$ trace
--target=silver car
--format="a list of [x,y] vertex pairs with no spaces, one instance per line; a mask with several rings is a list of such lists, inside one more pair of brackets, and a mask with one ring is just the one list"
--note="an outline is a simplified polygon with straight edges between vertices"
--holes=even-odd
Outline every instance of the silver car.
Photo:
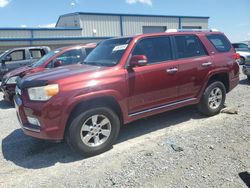
[[248,45],[244,43],[234,43],[232,44],[238,54],[240,54],[240,60],[239,64],[242,65],[243,65],[247,62],[250,61],[250,49]]
[[27,66],[33,63],[42,57],[50,51],[50,48],[46,46],[41,46],[37,47],[28,47],[16,48],[8,50],[1,54],[0,55],[0,81],[4,74],[10,71],[23,66]]

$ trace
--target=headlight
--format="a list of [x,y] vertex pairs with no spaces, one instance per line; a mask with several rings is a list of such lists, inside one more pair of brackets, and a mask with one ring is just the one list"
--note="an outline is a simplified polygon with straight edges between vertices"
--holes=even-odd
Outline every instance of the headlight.
[[41,101],[46,101],[50,99],[52,97],[58,94],[59,90],[59,88],[58,84],[53,84],[49,85],[40,87],[36,87],[28,88],[28,93],[30,100]]
[[6,84],[16,84],[16,82],[17,76],[13,76],[15,77],[11,77],[7,80]]

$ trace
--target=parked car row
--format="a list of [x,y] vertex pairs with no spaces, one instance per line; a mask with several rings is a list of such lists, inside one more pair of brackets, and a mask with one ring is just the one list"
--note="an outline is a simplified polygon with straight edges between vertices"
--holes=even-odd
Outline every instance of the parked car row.
[[[18,120],[25,134],[34,137],[46,140],[58,141],[65,140],[76,151],[86,156],[96,155],[109,149],[114,143],[119,133],[121,125],[149,116],[189,105],[197,105],[199,111],[204,115],[211,116],[219,113],[225,102],[226,94],[236,87],[239,81],[239,66],[237,62],[240,57],[224,34],[220,32],[207,32],[173,32],[150,34],[145,34],[129,37],[122,37],[105,40],[99,43],[92,51],[86,46],[79,47],[77,52],[74,48],[64,48],[52,51],[32,65],[8,73],[4,76],[2,87],[5,92],[8,84],[12,82],[11,91],[16,86],[14,100]],[[14,94],[6,92],[5,97],[9,99]],[[91,51],[82,63],[83,56],[88,54],[87,50]]]
[[[44,71],[44,70],[62,66],[75,64],[78,63],[83,63],[84,60],[87,55],[95,48],[96,44],[86,44],[84,45],[79,45],[60,48],[49,52],[40,59],[32,64],[28,63],[30,65],[21,67],[7,73],[3,76],[2,83],[0,87],[2,91],[4,94],[4,99],[8,101],[12,101],[15,94],[16,80],[19,76],[19,78],[25,77],[24,76],[32,73]],[[34,60],[32,59],[31,63]]]

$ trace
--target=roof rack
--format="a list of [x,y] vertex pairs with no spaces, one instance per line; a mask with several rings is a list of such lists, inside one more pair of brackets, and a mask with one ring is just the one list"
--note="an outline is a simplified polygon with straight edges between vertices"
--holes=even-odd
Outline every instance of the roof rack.
[[220,30],[214,29],[168,29],[164,32],[217,32]]

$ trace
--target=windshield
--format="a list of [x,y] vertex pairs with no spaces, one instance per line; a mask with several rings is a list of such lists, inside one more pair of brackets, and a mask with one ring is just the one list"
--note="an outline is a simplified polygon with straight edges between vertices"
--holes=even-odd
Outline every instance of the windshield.
[[51,58],[56,54],[60,52],[61,50],[62,49],[57,49],[52,51],[51,51],[40,59],[31,65],[31,67],[35,67],[33,68],[41,66],[43,64]]
[[132,39],[133,38],[121,38],[117,39],[112,39],[106,40],[100,43],[87,57],[84,61],[84,64],[102,66],[113,66],[119,63],[119,62],[127,47]]

